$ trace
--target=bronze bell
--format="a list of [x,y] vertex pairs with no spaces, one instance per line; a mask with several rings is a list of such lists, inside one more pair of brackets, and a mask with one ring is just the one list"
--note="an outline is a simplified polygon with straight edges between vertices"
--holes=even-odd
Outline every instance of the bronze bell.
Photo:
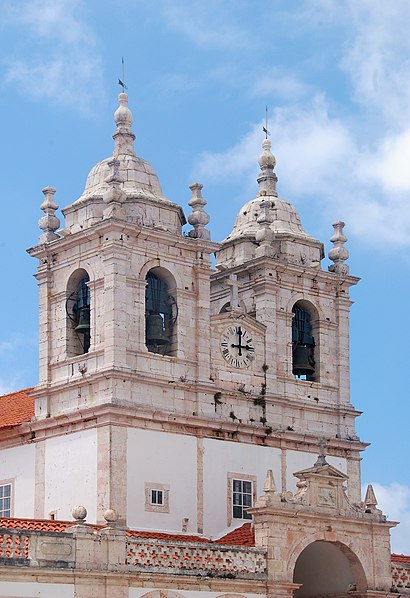
[[308,376],[313,375],[315,371],[313,357],[313,346],[305,345],[297,343],[293,348],[293,374],[297,376],[301,376],[305,375]]
[[166,333],[164,329],[164,324],[163,317],[159,314],[148,314],[146,321],[146,344],[149,345],[159,346],[160,345],[165,345],[169,343],[169,338]]
[[75,331],[80,334],[86,334],[90,332],[90,307],[86,306],[79,309],[79,314],[78,323],[76,327],[75,326]]

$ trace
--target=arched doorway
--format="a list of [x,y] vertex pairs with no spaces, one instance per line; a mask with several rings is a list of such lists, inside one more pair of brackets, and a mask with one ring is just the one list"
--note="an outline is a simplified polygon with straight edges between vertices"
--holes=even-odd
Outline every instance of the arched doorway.
[[349,596],[348,591],[354,589],[358,591],[366,589],[366,579],[361,563],[355,554],[346,546],[337,542],[315,541],[303,550],[296,561],[294,572],[293,581],[303,585],[294,594],[295,598],[321,598],[335,596],[340,597]]

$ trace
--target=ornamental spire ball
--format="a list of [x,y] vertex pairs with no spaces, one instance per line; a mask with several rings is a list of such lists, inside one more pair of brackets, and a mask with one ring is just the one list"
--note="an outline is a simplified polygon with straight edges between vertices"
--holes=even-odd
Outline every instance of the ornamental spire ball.
[[114,114],[114,119],[117,126],[116,130],[113,135],[113,138],[115,143],[114,156],[118,156],[120,154],[129,154],[134,155],[134,144],[135,136],[131,129],[133,121],[132,113],[128,106],[128,94],[124,92],[121,92],[118,97],[119,104],[120,104]]
[[276,164],[276,160],[271,151],[271,140],[266,138],[262,143],[263,151],[258,160],[261,171],[257,179],[259,186],[259,195],[272,195],[277,197],[276,184],[278,179],[274,171],[274,168]]

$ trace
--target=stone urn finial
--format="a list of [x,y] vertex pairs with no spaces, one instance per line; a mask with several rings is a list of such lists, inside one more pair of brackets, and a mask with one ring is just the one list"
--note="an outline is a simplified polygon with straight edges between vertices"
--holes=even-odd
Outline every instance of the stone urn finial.
[[60,222],[59,217],[55,216],[55,212],[58,208],[58,206],[55,202],[54,197],[56,189],[47,185],[42,191],[45,197],[40,207],[40,209],[46,214],[40,218],[38,222],[38,226],[43,232],[39,238],[39,243],[41,244],[50,242],[60,237],[55,232],[60,226]]
[[341,221],[333,222],[334,233],[330,240],[334,245],[329,252],[328,257],[335,263],[329,266],[329,271],[337,274],[346,275],[349,273],[349,266],[344,263],[349,257],[349,253],[344,245],[347,239],[343,231],[345,223]]
[[201,192],[203,187],[203,185],[197,182],[190,185],[189,187],[192,191],[192,195],[188,205],[192,208],[192,212],[188,217],[188,222],[194,227],[193,230],[189,231],[188,235],[193,238],[198,238],[208,240],[210,239],[210,232],[204,227],[210,222],[210,217],[204,209],[204,207],[207,203],[203,197]]

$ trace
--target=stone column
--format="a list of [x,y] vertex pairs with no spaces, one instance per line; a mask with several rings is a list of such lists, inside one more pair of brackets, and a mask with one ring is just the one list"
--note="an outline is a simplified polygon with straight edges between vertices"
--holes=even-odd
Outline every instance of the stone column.
[[127,429],[123,427],[118,426],[108,423],[98,428],[97,429],[97,449],[98,453],[97,474],[97,523],[105,523],[104,514],[108,509],[114,509],[118,514],[118,524],[126,525],[127,511]]

